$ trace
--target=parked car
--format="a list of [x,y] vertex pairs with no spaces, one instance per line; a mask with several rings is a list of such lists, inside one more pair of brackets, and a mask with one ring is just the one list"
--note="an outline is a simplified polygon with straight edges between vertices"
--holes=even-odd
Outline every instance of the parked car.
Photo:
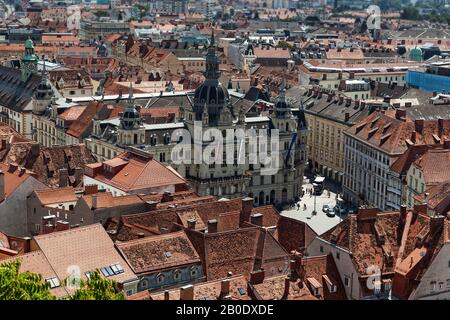
[[334,208],[334,212],[340,214],[338,215],[342,215],[346,214],[346,209],[343,208],[338,206],[335,206]]
[[335,211],[331,209],[325,214],[330,217],[334,217],[335,215]]
[[322,210],[323,212],[328,213],[330,210],[331,209],[329,205],[323,205]]

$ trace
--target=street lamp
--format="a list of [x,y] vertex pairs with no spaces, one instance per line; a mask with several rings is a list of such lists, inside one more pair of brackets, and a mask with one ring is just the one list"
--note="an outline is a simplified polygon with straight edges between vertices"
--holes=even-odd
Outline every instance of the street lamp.
[[312,212],[312,215],[316,215],[317,214],[316,207],[316,193],[313,187],[314,199],[314,208]]

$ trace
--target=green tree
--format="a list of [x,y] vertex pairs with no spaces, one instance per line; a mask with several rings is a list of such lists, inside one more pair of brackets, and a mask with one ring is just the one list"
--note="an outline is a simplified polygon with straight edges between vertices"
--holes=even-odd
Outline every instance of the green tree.
[[[90,273],[90,278],[86,281],[80,280],[80,288],[75,291],[73,295],[70,296],[66,299],[71,300],[125,300],[124,293],[117,290],[117,283],[116,281],[104,278],[101,276],[99,270]],[[64,282],[66,286],[71,280],[67,279]]]
[[417,8],[410,6],[404,8],[401,14],[401,19],[410,20],[420,20],[421,18],[421,17]]
[[281,41],[283,40],[279,41],[276,47],[281,48],[283,48],[292,49],[292,45],[285,41]]
[[28,271],[24,272],[19,272],[21,263],[18,258],[15,262],[7,262],[0,264],[0,300],[54,300],[55,298],[50,292],[50,285],[45,281],[43,281],[42,276]]

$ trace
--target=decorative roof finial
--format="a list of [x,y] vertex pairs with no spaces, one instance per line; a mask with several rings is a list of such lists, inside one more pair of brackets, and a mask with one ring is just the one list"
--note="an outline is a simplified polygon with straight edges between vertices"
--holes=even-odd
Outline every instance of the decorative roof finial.
[[214,33],[214,28],[212,28],[211,38],[210,41],[210,45],[211,47],[214,46],[215,42]]
[[43,66],[42,70],[41,74],[42,72],[42,79],[47,79],[46,65],[45,56],[46,55],[42,55]]
[[133,88],[132,86],[133,82],[131,81],[130,80],[129,94],[128,98],[128,102],[129,106],[133,106],[134,102],[133,92]]

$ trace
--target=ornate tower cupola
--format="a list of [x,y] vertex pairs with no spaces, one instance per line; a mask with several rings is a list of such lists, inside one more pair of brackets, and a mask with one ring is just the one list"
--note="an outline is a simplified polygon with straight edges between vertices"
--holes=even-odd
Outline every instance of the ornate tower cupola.
[[229,97],[227,89],[222,86],[219,82],[220,73],[219,66],[219,60],[216,53],[214,38],[214,31],[211,37],[210,45],[208,48],[206,58],[206,69],[204,73],[205,81],[195,90],[193,102],[193,110],[195,114],[195,120],[201,121],[203,117],[205,106],[208,114],[208,123],[213,126],[218,124],[223,108],[229,108]]
[[37,70],[38,59],[34,52],[34,46],[33,42],[30,38],[25,41],[25,52],[22,58],[21,63],[21,79],[23,82],[27,81],[30,75],[32,74],[36,74],[38,69]]
[[211,35],[210,44],[207,50],[206,61],[206,69],[204,73],[204,75],[206,79],[211,81],[215,80],[218,84],[218,80],[220,76],[219,64],[219,60],[216,54],[215,42],[214,35],[214,30],[213,30]]
[[281,89],[275,105],[274,111],[275,113],[275,117],[280,118],[286,118],[291,116],[292,114],[290,104],[286,101],[285,92],[285,85],[283,82],[283,85]]
[[46,109],[50,104],[54,96],[54,93],[51,85],[48,79],[48,74],[46,70],[45,60],[43,60],[43,66],[41,76],[41,81],[37,88],[36,87],[35,95],[33,103],[33,112],[37,114],[41,114],[45,112]]
[[142,118],[141,120],[140,114],[136,108],[132,89],[132,83],[130,83],[130,90],[125,109],[123,113],[120,118],[120,125],[118,128],[118,138],[117,142],[121,145],[139,145],[145,143],[145,127],[142,123]]
[[308,128],[308,124],[305,115],[304,110],[304,106],[302,102],[301,101],[297,118],[297,129],[298,131],[303,130],[307,130]]
[[127,104],[124,112],[120,120],[121,128],[125,130],[130,130],[135,129],[139,127],[141,123],[141,120],[139,112],[137,111],[135,107],[133,93],[132,89],[132,85],[130,82],[130,87],[129,96],[127,100]]

